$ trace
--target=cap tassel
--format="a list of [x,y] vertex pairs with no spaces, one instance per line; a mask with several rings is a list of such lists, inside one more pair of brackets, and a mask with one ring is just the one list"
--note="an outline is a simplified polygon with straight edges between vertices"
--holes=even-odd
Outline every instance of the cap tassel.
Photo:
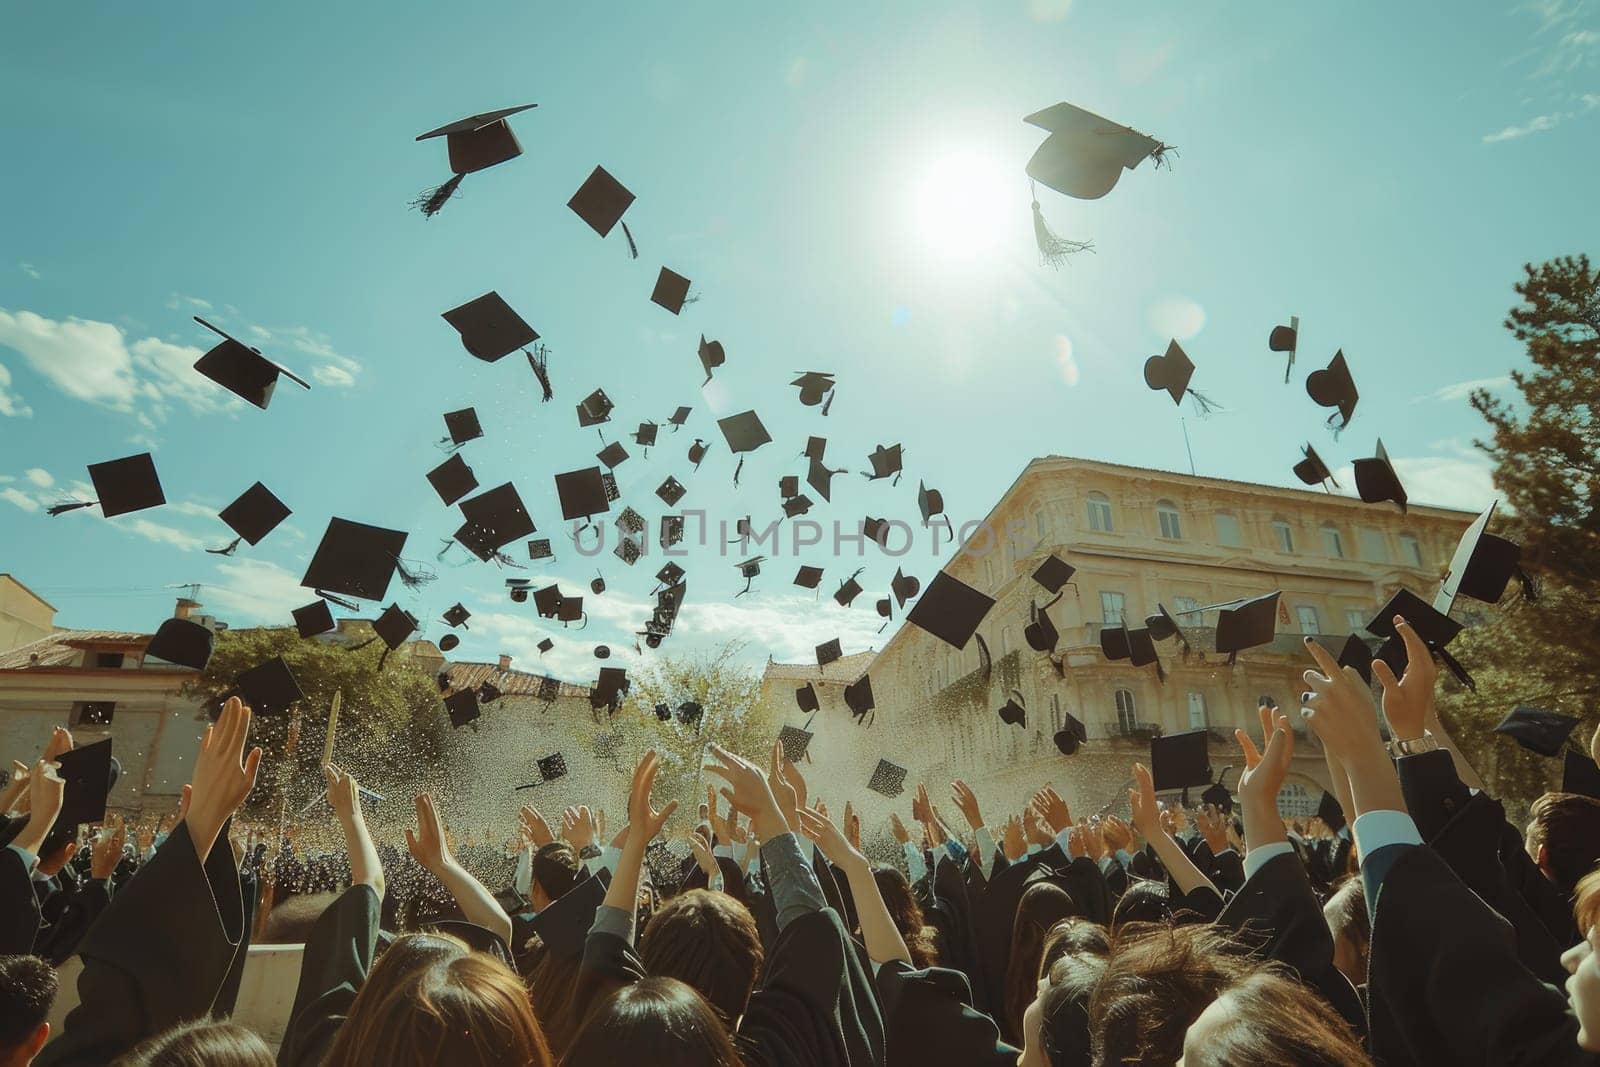
[[629,250],[631,258],[637,260],[639,257],[639,252],[630,230],[626,222],[622,220],[621,225]]
[[1334,439],[1338,440],[1343,430],[1347,428],[1349,424],[1349,417],[1343,417],[1343,421],[1337,422],[1334,421],[1342,418],[1342,412],[1336,410],[1327,418],[1327,424],[1331,429]]
[[1536,603],[1540,596],[1540,589],[1533,576],[1520,567],[1514,572],[1521,586],[1522,599],[1530,603]]
[[386,646],[376,666],[376,670],[381,671],[384,667],[388,656],[392,650]]
[[821,415],[825,417],[828,415],[834,398],[836,394],[836,389],[831,389],[828,393],[826,398],[821,408]]
[[502,566],[508,566],[518,569],[527,569],[527,566],[500,550],[496,550],[491,553],[490,560],[496,564]]
[[47,514],[53,517],[78,509],[94,506],[98,501],[71,501],[54,505],[47,509]]
[[350,653],[359,652],[379,639],[375,636],[356,644],[347,647],[346,651]]
[[985,685],[989,684],[992,674],[992,658],[988,647],[981,634],[974,633],[973,638],[977,643],[980,655],[980,662],[983,673]]
[[736,466],[733,478],[733,487],[738,488],[739,480],[744,462],[743,456],[741,457]]
[[223,549],[210,549],[204,550],[209,554],[214,554],[224,556],[233,556],[242,541],[242,537],[237,537]]
[[1436,650],[1440,658],[1455,677],[1472,692],[1477,693],[1475,681],[1471,675],[1459,661],[1447,650],[1441,647]]
[[541,386],[542,392],[542,402],[549,402],[553,397],[553,391],[548,374],[547,364],[548,350],[545,345],[537,345],[537,355],[524,350],[531,368],[535,374]]
[[412,206],[417,209],[427,218],[434,216],[455,193],[465,175],[457,172],[446,182],[423,193],[412,202]]
[[447,454],[454,454],[463,446],[459,443],[454,441],[450,436],[446,435],[437,441],[437,447]]
[[1201,417],[1208,416],[1216,411],[1221,409],[1221,405],[1194,389],[1189,387],[1186,392],[1193,398],[1197,411]]
[[1068,256],[1084,251],[1093,252],[1092,242],[1068,240],[1060,237],[1051,231],[1042,214],[1040,203],[1035,199],[1032,203],[1033,220],[1036,243],[1043,263],[1048,266],[1059,269]]
[[414,563],[409,569],[404,561],[396,557],[396,573],[405,587],[414,590],[432,582],[437,579],[437,574]]
[[1175,157],[1178,153],[1176,147],[1160,142],[1150,155],[1154,167],[1158,169],[1164,165],[1171,170],[1172,164],[1169,155]]

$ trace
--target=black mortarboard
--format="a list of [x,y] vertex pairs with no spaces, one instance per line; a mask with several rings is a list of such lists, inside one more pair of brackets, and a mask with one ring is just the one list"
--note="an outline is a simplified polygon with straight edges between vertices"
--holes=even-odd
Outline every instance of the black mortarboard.
[[[539,681],[538,698],[546,702],[552,702],[559,697],[561,681],[551,676],[547,675],[541,677]],[[553,644],[546,639],[541,645]],[[541,648],[541,652],[548,651],[548,648]]]
[[906,576],[901,568],[897,568],[895,575],[891,582],[891,590],[894,595],[898,606],[902,608],[909,599],[917,596],[921,588],[920,580],[913,576]]
[[330,522],[302,580],[301,585],[317,590],[369,600],[383,600],[396,569],[408,535],[404,532],[386,529],[334,517]]
[[1233,807],[1233,794],[1219,781],[1208,787],[1201,795],[1201,803],[1213,806],[1224,815],[1231,814]]
[[548,782],[567,776],[568,768],[562,753],[557,752],[537,760],[538,771],[543,781]]
[[546,538],[531,539],[527,546],[530,560],[540,560],[554,558],[550,540]]
[[856,575],[852,574],[849,578],[844,581],[834,595],[835,602],[844,607],[849,607],[853,601],[862,591],[862,587],[856,579]]
[[419,198],[416,205],[427,217],[435,214],[452,195],[462,176],[514,159],[522,154],[520,145],[506,120],[509,116],[534,108],[537,104],[528,104],[474,115],[442,126],[418,136],[417,141],[443,136],[446,138],[450,167],[454,176],[450,181]]
[[1075,572],[1075,568],[1052,553],[1034,571],[1032,577],[1041,587],[1054,594],[1061,591],[1062,586],[1067,583]]
[[810,732],[798,727],[786,725],[780,729],[779,739],[782,749],[784,759],[790,763],[798,763],[805,757],[808,746],[814,735]]
[[460,509],[466,521],[455,533],[455,538],[481,559],[488,560],[502,546],[535,532],[535,525],[525,508],[513,483],[508,482],[461,502]]
[[1407,495],[1380,439],[1377,443],[1375,457],[1356,459],[1353,466],[1357,491],[1361,500],[1366,503],[1389,501],[1395,502],[1404,514],[1407,509]]
[[451,633],[441,637],[438,643],[439,650],[447,653],[452,651],[459,646],[460,642],[458,635]]
[[446,461],[427,473],[427,479],[446,506],[452,505],[477,488],[479,483],[473,471],[458,453],[449,457]]
[[801,494],[783,502],[783,512],[785,517],[792,518],[802,515],[807,514],[813,505],[813,501],[807,495]]
[[824,666],[841,658],[842,654],[841,642],[839,638],[835,638],[816,646],[815,650],[818,666]]
[[1372,670],[1373,652],[1367,641],[1355,634],[1349,634],[1338,656],[1337,664],[1342,668],[1346,666],[1353,667],[1369,686],[1372,681]]
[[1434,609],[1449,614],[1457,596],[1465,596],[1492,604],[1498,603],[1504,593],[1506,586],[1514,575],[1522,577],[1525,592],[1531,588],[1531,583],[1522,573],[1520,567],[1521,547],[1513,542],[1489,533],[1487,528],[1497,505],[1492,502],[1463,534],[1453,555],[1447,573],[1433,602]]
[[658,720],[663,722],[670,721],[672,714],[669,705],[663,702],[657,702],[654,707],[654,711]]
[[1463,629],[1463,624],[1438,611],[1431,605],[1407,589],[1402,588],[1397,590],[1365,627],[1368,632],[1383,638],[1397,638],[1397,633],[1392,620],[1396,614],[1404,618],[1430,648],[1437,649],[1447,645]]
[[581,867],[573,887],[527,921],[522,928],[529,935],[537,934],[549,954],[577,966],[583,955],[588,933],[593,924],[595,914],[603,903],[608,886],[608,881],[588,875]]
[[1163,674],[1158,655],[1151,632],[1147,627],[1128,629],[1124,627],[1127,636],[1129,659],[1132,666],[1139,667],[1156,663],[1158,676]]
[[553,618],[559,614],[564,599],[557,584],[551,584],[535,591],[534,598],[537,613],[542,617]]
[[684,569],[674,561],[670,561],[661,567],[655,575],[657,581],[667,585],[676,585],[685,575]]
[[643,533],[648,525],[647,520],[630,506],[624,506],[615,521],[615,525],[627,534],[636,535]]
[[164,505],[166,500],[151,456],[148,452],[91,465],[87,468],[97,499],[89,502],[75,501],[53,506],[48,510],[51,516],[99,504],[105,518]]
[[706,375],[705,383],[709,383],[712,379],[714,370],[724,365],[726,358],[724,346],[720,341],[708,340],[701,334],[698,349],[698,356]]
[[494,362],[539,339],[537,332],[493,290],[479,297],[443,313],[442,317],[459,332],[464,348],[474,357],[487,362]]
[[1036,651],[1053,652],[1059,640],[1059,632],[1048,614],[1049,603],[1042,609],[1030,601],[1030,618],[1024,629],[1024,638],[1028,645]]
[[526,602],[528,598],[532,580],[523,578],[507,578],[506,582],[509,597],[513,602],[520,603]]
[[481,713],[476,691],[470,687],[453,692],[444,702],[453,727],[459,728],[479,718]]
[[862,473],[870,480],[878,480],[900,475],[903,465],[903,446],[897,443],[891,446],[877,445],[868,458],[872,471]]
[[1195,366],[1176,340],[1171,340],[1164,354],[1150,357],[1144,364],[1144,378],[1148,387],[1153,390],[1166,390],[1176,404],[1180,404],[1194,374]]
[[752,451],[771,441],[771,438],[756,412],[751,410],[717,420],[718,425],[731,451],[736,454]]
[[1115,661],[1131,658],[1131,641],[1128,628],[1124,622],[1114,625],[1108,625],[1101,629],[1099,636],[1102,653],[1108,660]]
[[609,511],[609,503],[599,467],[591,467],[555,475],[555,481],[564,520],[584,519],[593,515]]
[[669,475],[656,491],[656,495],[669,506],[674,506],[686,493],[685,487],[673,476]]
[[193,366],[195,370],[251,404],[263,410],[267,409],[280,374],[309,390],[310,384],[287,369],[263,356],[258,349],[245,345],[202,318],[194,315],[194,321],[222,337],[223,341],[203,354]]
[[700,723],[704,715],[703,705],[694,701],[685,701],[680,704],[674,713],[679,724],[695,726]]
[[779,488],[780,498],[787,499],[799,495],[799,479],[797,475],[785,475],[780,478]]
[[557,615],[558,619],[564,623],[581,621],[584,617],[584,598],[580,596],[564,596],[561,599]]
[[596,685],[591,691],[590,696],[591,708],[597,708],[608,705],[614,707],[620,703],[622,697],[630,688],[625,669],[617,667],[602,667],[599,671]]
[[663,266],[660,271],[651,296],[653,302],[676,315],[680,312],[688,296],[690,281],[685,277]]
[[1188,647],[1188,641],[1177,621],[1163,605],[1158,602],[1158,612],[1145,618],[1145,628],[1153,640],[1161,641],[1177,637],[1186,651]]
[[576,407],[579,426],[585,428],[608,422],[614,405],[603,389],[596,389],[582,400]]
[[824,572],[822,568],[809,565],[803,565],[798,569],[793,585],[815,590],[819,585]]
[[819,709],[819,698],[812,682],[808,682],[795,690],[798,708],[806,712],[813,712]]
[[417,620],[407,611],[392,603],[373,623],[374,631],[390,651],[397,648],[418,629]]
[[607,236],[636,198],[602,167],[596,166],[568,203],[569,207],[601,237]]
[[1589,753],[1568,748],[1564,753],[1561,791],[1600,799],[1600,768]]
[[1056,746],[1063,755],[1073,755],[1082,744],[1086,743],[1087,737],[1085,725],[1068,711],[1064,715],[1065,721],[1062,729],[1055,734],[1053,739]]
[[676,428],[683,426],[691,414],[692,408],[688,406],[679,406],[668,420],[669,423]]
[[1304,458],[1293,466],[1293,472],[1300,481],[1307,485],[1317,485],[1330,482],[1337,487],[1338,483],[1325,463],[1308,442],[1302,449]]
[[304,698],[304,694],[286,661],[280,655],[250,668],[236,676],[234,686],[243,702],[249,706],[255,715],[271,715],[287,711],[292,704]]
[[808,462],[807,483],[826,501],[831,500],[831,479],[835,474],[840,472],[825,466],[820,459],[812,458]]
[[929,524],[934,516],[944,513],[945,507],[941,491],[927,488],[923,482],[919,481],[918,500],[919,511],[925,526]]
[[685,516],[674,514],[664,514],[660,516],[658,541],[663,549],[670,548],[682,541],[686,533]]
[[[887,620],[892,618],[893,608],[893,602],[889,596],[885,596],[876,600],[876,610],[879,616]],[[882,629],[880,626],[880,633]]]
[[146,658],[153,658],[203,671],[210,660],[213,648],[214,634],[208,627],[189,619],[170,618],[163,621],[145,649]]
[[816,406],[822,403],[825,397],[835,386],[832,372],[796,372],[800,376],[790,383],[800,390],[800,402],[806,406]]
[[307,638],[331,631],[336,628],[329,604],[320,598],[302,607],[293,609],[292,615],[300,637]]
[[1150,765],[1155,791],[1162,792],[1209,784],[1213,781],[1207,750],[1208,730],[1200,729],[1151,738]]
[[454,445],[461,445],[484,436],[478,416],[474,408],[469,407],[444,414],[443,418],[445,422],[449,439]]
[[1268,644],[1275,638],[1280,590],[1220,607],[1215,634],[1217,652],[1232,656],[1243,650]]
[[808,436],[807,443],[800,456],[818,461],[824,458],[827,442],[825,438],[818,436]]
[[100,701],[98,702],[82,702],[79,706],[79,724],[85,726],[108,726],[112,724],[114,717],[116,701]]
[[1027,719],[1025,700],[1019,689],[1012,689],[1005,703],[996,711],[1003,724],[1019,726],[1026,729]]
[[889,528],[887,519],[865,516],[862,521],[861,528],[862,535],[869,541],[881,547],[885,546]]
[[646,448],[655,444],[659,425],[653,422],[646,421],[640,423],[634,435],[635,443]]
[[1577,717],[1528,705],[1518,705],[1495,727],[1493,731],[1512,737],[1524,747],[1543,756],[1554,757],[1560,754],[1569,736],[1581,720]]
[[71,833],[78,825],[104,821],[107,795],[111,787],[113,775],[112,738],[107,738],[96,743],[79,747],[64,753],[58,759],[60,778],[64,781],[62,806],[56,820],[56,829]]
[[1289,324],[1274,326],[1269,336],[1268,345],[1270,351],[1288,353],[1288,358],[1285,373],[1285,383],[1287,384],[1297,352],[1298,336],[1298,316],[1291,316]]
[[219,512],[219,518],[243,540],[251,545],[255,545],[291,514],[291,510],[259,481]]
[[458,602],[443,613],[442,620],[451,627],[464,627],[467,620],[471,618],[471,612]]
[[1026,172],[1030,178],[1062,194],[1081,199],[1099,199],[1112,189],[1125,169],[1132,170],[1146,158],[1154,156],[1159,163],[1166,146],[1149,136],[1068,103],[1062,102],[1027,116],[1024,121],[1051,133],[1028,161]]
[[906,768],[895,764],[881,757],[869,780],[868,788],[886,797],[893,798],[899,796],[903,791],[903,784],[908,772]]
[[859,719],[875,708],[875,701],[869,675],[863,674],[858,680],[846,686],[843,692],[845,703],[854,716]]
[[1338,833],[1346,824],[1346,817],[1336,796],[1329,792],[1324,792],[1319,802],[1316,814],[1328,828],[1331,832]]
[[992,598],[967,585],[942,570],[933,579],[906,618],[913,623],[959,650],[964,648],[995,602]]
[[611,655],[609,646],[601,644],[594,647],[593,654],[597,659],[608,659]]
[[[1359,395],[1343,353],[1339,349],[1326,368],[1311,372],[1306,378],[1306,390],[1308,395],[1318,406],[1337,408],[1337,416],[1341,418],[1339,429],[1348,425],[1358,401]],[[1328,421],[1333,422],[1333,415]]]
[[551,650],[554,646],[554,642],[548,638],[542,638],[539,642],[537,646],[538,651],[542,654]]
[[688,450],[687,457],[696,471],[708,450],[708,447],[701,438],[696,438]]

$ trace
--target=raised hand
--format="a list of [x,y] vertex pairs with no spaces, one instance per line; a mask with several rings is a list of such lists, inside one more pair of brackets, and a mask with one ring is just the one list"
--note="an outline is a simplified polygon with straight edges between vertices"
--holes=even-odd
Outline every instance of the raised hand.
[[408,851],[421,866],[440,878],[446,867],[454,864],[454,859],[448,844],[446,833],[431,793],[426,792],[415,795],[417,826],[416,832],[409,828],[404,831]]
[[1132,831],[1124,821],[1117,817],[1108,815],[1100,822],[1100,829],[1106,849],[1114,852],[1127,849],[1132,845],[1133,837]]
[[1307,670],[1304,675],[1311,691],[1302,695],[1303,714],[1328,751],[1338,759],[1348,777],[1354,815],[1377,810],[1406,811],[1396,772],[1382,743],[1370,690],[1353,667],[1340,668],[1333,656],[1314,641],[1306,639],[1307,650],[1322,670]]
[[796,808],[806,807],[808,798],[807,783],[795,764],[784,757],[781,743],[775,743],[775,751],[776,761],[783,778],[794,789],[796,800]]
[[[977,830],[985,825],[976,795],[964,781],[957,779],[952,784],[952,801],[966,820],[970,829]],[[1020,823],[1018,830],[1020,836]]]
[[755,764],[713,743],[708,749],[713,761],[705,766],[706,772],[717,776],[728,784],[719,790],[733,809],[751,820],[758,835],[764,840],[771,840],[789,831],[789,824],[778,803],[768,779]]
[[804,781],[800,779],[798,788],[787,776],[793,765],[783,760],[781,743],[775,742],[769,757],[768,785],[789,827],[794,832],[799,832],[798,809],[803,805]]
[[1054,837],[1043,825],[1036,808],[1031,804],[1023,810],[1021,817],[1024,834],[1027,843],[1047,847],[1053,843]]
[[637,832],[641,848],[655,838],[678,807],[677,800],[670,801],[661,809],[654,808],[649,795],[660,768],[660,758],[652,748],[641,758],[635,769],[629,800],[630,844]]
[[535,851],[553,842],[555,838],[544,816],[532,805],[522,805],[519,811],[519,820],[528,837],[531,846]]
[[1227,829],[1227,821],[1216,806],[1208,804],[1196,815],[1196,825],[1213,854],[1217,854],[1229,848]]
[[1134,787],[1128,793],[1133,825],[1147,841],[1153,841],[1157,838],[1168,836],[1161,822],[1162,813],[1155,798],[1153,780],[1149,770],[1141,763],[1135,763],[1133,767]]
[[359,813],[359,789],[355,777],[345,772],[335,764],[330,763],[324,765],[323,769],[328,786],[327,793],[328,803],[342,823]]
[[910,843],[910,835],[906,828],[899,818],[897,814],[891,813],[890,817],[892,834],[897,842],[902,845]]
[[45,748],[42,758],[48,762],[55,762],[65,753],[72,750],[74,746],[74,740],[70,732],[62,726],[56,726],[53,730],[52,735]]
[[[1236,730],[1235,735],[1247,765],[1240,776],[1237,791],[1245,808],[1264,812],[1276,812],[1278,793],[1290,767],[1293,753],[1293,733],[1286,715],[1279,714],[1271,725],[1265,751],[1258,753],[1252,740],[1243,730]],[[1221,832],[1225,838],[1225,827]]]
[[250,735],[251,709],[233,696],[226,703],[216,723],[207,727],[194,763],[187,810],[183,818],[198,856],[204,862],[221,828],[248,796],[254,786],[262,754],[260,747],[252,748],[247,755],[243,749]]
[[1051,786],[1045,786],[1034,795],[1032,805],[1047,828],[1055,835],[1073,824],[1069,806]]
[[925,784],[919,782],[917,792],[912,802],[912,816],[914,820],[926,827],[933,823],[933,815]]
[[815,808],[800,808],[798,814],[802,833],[816,843],[826,859],[842,868],[848,868],[852,862],[865,862],[859,851],[853,847],[846,837],[830,819]]
[[1084,853],[1089,858],[1097,862],[1106,855],[1107,850],[1101,829],[1095,823],[1086,821],[1079,824],[1082,830],[1082,837]]
[[1018,816],[1012,814],[1005,823],[1001,846],[1004,853],[1009,861],[1015,862],[1025,854],[1026,848],[1021,822]]
[[124,819],[120,816],[115,816],[103,828],[92,848],[91,859],[91,878],[95,880],[104,880],[111,877],[122,857],[126,833]]
[[1408,656],[1404,677],[1397,679],[1389,665],[1381,659],[1373,659],[1372,672],[1381,685],[1383,710],[1397,740],[1414,740],[1422,737],[1432,712],[1438,671],[1431,653],[1421,638],[1402,616],[1396,615],[1393,620],[1396,631],[1403,641]]
[[697,829],[690,836],[690,843],[692,851],[698,866],[706,875],[709,880],[719,873],[719,868],[712,851],[711,842]]
[[859,815],[854,812],[852,803],[847,800],[844,811],[844,824],[843,829],[845,837],[853,849],[857,852],[861,852],[860,821]]

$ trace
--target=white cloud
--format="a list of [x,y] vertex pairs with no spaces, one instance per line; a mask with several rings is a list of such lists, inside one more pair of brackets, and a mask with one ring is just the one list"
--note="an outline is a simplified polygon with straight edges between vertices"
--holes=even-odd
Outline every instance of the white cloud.
[[330,364],[323,364],[312,369],[312,378],[317,382],[328,387],[349,387],[354,385],[354,377],[347,371],[341,367]]
[[194,501],[169,502],[165,506],[165,511],[212,520],[217,518],[217,509],[211,506]]
[[179,310],[196,309],[206,311],[212,310],[213,306],[210,302],[197,297],[174,292],[170,294],[166,307],[170,310]]
[[11,376],[9,369],[4,365],[0,363],[0,415],[11,417],[25,418],[32,416],[32,410],[19,395],[10,390]]
[[273,563],[250,559],[230,559],[223,556],[217,565],[218,581],[203,584],[202,598],[208,606],[232,625],[259,623],[287,625],[292,611],[314,599],[312,592],[299,584],[299,576]]
[[1193,300],[1185,297],[1170,297],[1157,302],[1150,307],[1148,318],[1151,326],[1158,335],[1183,341],[1196,336],[1205,325],[1205,313],[1203,308]]
[[1521,138],[1539,132],[1547,131],[1556,127],[1564,116],[1558,113],[1539,115],[1520,125],[1507,126],[1494,133],[1483,135],[1482,143],[1487,144],[1498,143]]
[[1070,12],[1073,0],[1028,0],[1027,6],[1029,15],[1034,21],[1043,22],[1052,22],[1064,20]]
[[1509,375],[1472,379],[1450,384],[1413,399],[1412,404],[1430,401],[1439,402],[1458,402],[1466,399],[1475,391],[1479,389],[1494,391],[1510,385],[1511,379]]
[[28,277],[34,280],[40,280],[42,276],[38,270],[33,264],[21,261],[18,265],[19,270]]
[[[1454,447],[1455,455],[1431,456],[1390,456],[1412,505],[1429,505],[1478,512],[1499,494],[1493,483],[1491,467],[1487,458],[1469,447]],[[1347,464],[1334,474],[1345,495],[1355,496],[1353,467]]]
[[205,542],[185,532],[143,517],[113,523],[114,528],[121,529],[154,542],[170,545],[182,551],[193,551],[205,547]]
[[36,512],[40,510],[40,505],[25,492],[13,486],[0,490],[0,498],[27,512]]
[[[842,608],[830,599],[819,604],[812,596],[783,593],[756,599],[746,597],[732,601],[695,603],[692,598],[684,605],[671,641],[680,642],[683,638],[706,637],[712,645],[734,639],[748,640],[781,661],[796,662],[815,659],[815,645],[838,636],[847,655],[883,645],[890,633],[877,634],[881,621],[870,609]],[[864,593],[861,600],[877,599]]]
[[1054,336],[1055,357],[1058,367],[1058,371],[1064,384],[1070,387],[1077,385],[1080,379],[1080,369],[1075,360],[1072,343],[1066,336],[1058,334]]
[[0,308],[0,344],[17,350],[35,371],[69,396],[120,411],[131,411],[140,388],[121,331],[113,324],[72,318],[57,322],[26,310],[12,314]]
[[55,483],[53,476],[41,468],[30,468],[24,472],[24,476],[34,485],[43,488],[52,487]]

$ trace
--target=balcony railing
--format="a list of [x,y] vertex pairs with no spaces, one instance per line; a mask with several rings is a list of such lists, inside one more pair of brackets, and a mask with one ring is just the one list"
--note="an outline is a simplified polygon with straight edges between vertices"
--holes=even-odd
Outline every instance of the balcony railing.
[[1146,741],[1162,735],[1163,729],[1160,724],[1146,723],[1127,723],[1120,720],[1114,720],[1101,723],[1104,737]]

